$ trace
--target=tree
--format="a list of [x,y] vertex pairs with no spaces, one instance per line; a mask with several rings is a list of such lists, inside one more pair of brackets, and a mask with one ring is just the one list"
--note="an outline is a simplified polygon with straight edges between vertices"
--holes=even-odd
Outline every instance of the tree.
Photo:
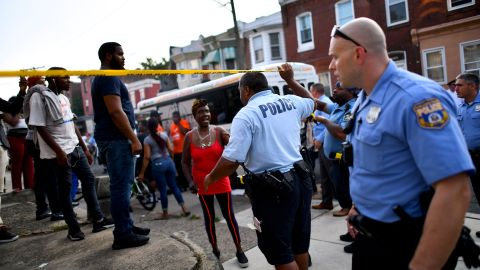
[[162,57],[162,61],[157,63],[157,62],[151,58],[146,57],[146,62],[141,62],[140,64],[144,70],[154,70],[169,69],[170,64],[169,61]]

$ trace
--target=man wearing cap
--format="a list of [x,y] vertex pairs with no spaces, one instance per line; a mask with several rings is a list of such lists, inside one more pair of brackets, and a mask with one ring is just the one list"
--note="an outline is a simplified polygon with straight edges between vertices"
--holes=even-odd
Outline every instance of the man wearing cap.
[[456,79],[454,79],[447,83],[447,89],[445,89],[455,102],[457,108],[462,104],[463,100],[463,98],[459,98],[457,93],[456,92],[456,84],[455,86]]

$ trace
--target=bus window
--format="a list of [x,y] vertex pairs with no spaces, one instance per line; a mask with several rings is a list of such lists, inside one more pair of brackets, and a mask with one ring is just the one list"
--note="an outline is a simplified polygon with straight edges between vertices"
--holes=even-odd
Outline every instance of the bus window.
[[311,82],[309,82],[308,85],[308,89],[306,90],[310,90],[311,86],[315,83]]
[[209,102],[209,106],[211,113],[211,124],[220,124],[231,123],[231,122],[236,114],[243,106],[241,102],[237,84],[228,86],[206,94],[202,95],[201,98],[205,99]]
[[286,95],[293,94],[293,91],[287,86],[289,85],[284,85],[283,88],[283,95]]
[[272,91],[276,94],[280,95],[280,92],[278,86],[273,86],[272,89]]

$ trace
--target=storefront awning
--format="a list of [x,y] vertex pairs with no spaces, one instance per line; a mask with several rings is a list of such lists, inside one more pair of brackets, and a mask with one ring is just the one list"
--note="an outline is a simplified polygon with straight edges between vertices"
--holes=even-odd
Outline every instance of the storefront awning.
[[219,51],[218,50],[214,50],[214,51],[209,52],[204,58],[202,62],[202,65],[207,65],[211,63],[219,63],[220,61]]

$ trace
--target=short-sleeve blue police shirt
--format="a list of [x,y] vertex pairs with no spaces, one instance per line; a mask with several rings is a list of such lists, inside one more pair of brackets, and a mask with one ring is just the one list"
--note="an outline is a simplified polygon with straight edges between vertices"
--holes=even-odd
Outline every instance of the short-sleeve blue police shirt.
[[246,167],[254,173],[260,173],[265,171],[278,170],[285,172],[293,168],[293,163],[302,159],[300,152],[300,126],[301,120],[306,118],[314,111],[314,103],[312,99],[304,98],[292,95],[281,96],[274,94],[269,90],[265,90],[257,93],[250,98],[247,105],[240,110],[234,118],[232,123],[230,139],[228,144],[224,150],[222,157],[233,162],[244,162]]
[[468,153],[466,144],[455,116],[456,112],[455,104],[445,91],[436,83],[428,79],[398,68],[391,60],[369,97],[362,91],[353,110],[356,114],[354,130],[349,138],[353,145],[353,168],[351,168],[350,187],[352,199],[359,211],[364,215],[382,222],[394,222],[400,219],[392,210],[397,205],[402,206],[411,217],[423,216],[419,200],[420,194],[428,189],[435,182],[463,172],[473,173],[474,167]]

